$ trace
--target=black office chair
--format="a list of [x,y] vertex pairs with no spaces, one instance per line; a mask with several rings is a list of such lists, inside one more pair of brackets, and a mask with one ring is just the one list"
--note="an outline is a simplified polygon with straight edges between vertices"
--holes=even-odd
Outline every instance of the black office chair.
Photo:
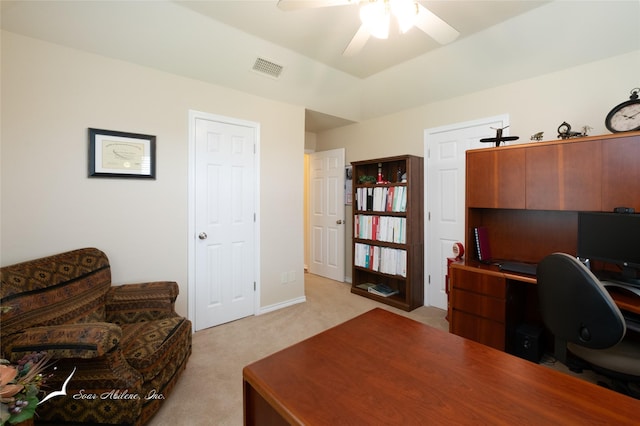
[[627,384],[634,382],[640,383],[640,340],[628,339],[625,320],[621,312],[605,288],[589,269],[574,257],[564,253],[555,253],[546,257],[538,264],[537,273],[538,290],[541,314],[545,324],[555,337],[555,358],[567,365],[567,350],[584,361],[595,371],[611,379],[615,390],[640,398],[639,393]]

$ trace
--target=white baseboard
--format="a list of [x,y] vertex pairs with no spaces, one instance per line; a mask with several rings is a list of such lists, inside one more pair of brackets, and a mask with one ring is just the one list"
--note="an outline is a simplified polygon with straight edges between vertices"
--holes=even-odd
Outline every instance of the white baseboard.
[[261,307],[256,315],[260,315],[271,312],[276,311],[283,308],[306,302],[306,298],[307,297],[303,296],[298,298],[289,300],[275,304],[264,307]]

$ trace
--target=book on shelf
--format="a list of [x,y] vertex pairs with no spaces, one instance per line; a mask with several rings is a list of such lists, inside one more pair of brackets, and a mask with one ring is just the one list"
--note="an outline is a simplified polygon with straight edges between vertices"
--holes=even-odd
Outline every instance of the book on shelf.
[[407,254],[406,250],[378,246],[359,243],[356,243],[354,250],[354,264],[359,267],[391,275],[396,275],[406,277],[407,271]]
[[369,289],[370,288],[376,285],[377,284],[367,282],[365,283],[357,284],[356,287],[361,289],[364,290],[368,291]]
[[[394,193],[392,205],[392,212],[401,212],[405,211],[406,207],[406,187],[400,185]],[[403,201],[405,205],[405,209],[403,209]]]
[[362,211],[389,212],[405,212],[407,200],[406,186],[376,187],[368,187],[357,187],[356,194],[356,204],[357,210]]
[[390,187],[387,189],[387,193],[386,206],[385,211],[392,211],[393,207],[393,200],[395,189],[395,187]]
[[397,294],[400,292],[397,290],[395,290],[388,286],[383,284],[377,284],[367,287],[368,291],[368,292],[384,297],[388,297],[395,294]]
[[393,216],[384,216],[354,215],[354,236],[357,238],[396,243],[406,244],[406,218]]
[[473,230],[474,239],[476,255],[478,261],[486,263],[491,261],[492,259],[489,241],[488,235],[488,231],[486,227],[474,227]]

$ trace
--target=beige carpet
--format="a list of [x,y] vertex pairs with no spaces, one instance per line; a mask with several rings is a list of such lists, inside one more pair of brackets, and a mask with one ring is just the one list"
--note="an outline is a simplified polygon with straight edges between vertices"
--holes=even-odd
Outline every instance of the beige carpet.
[[[310,274],[305,274],[306,302],[263,315],[249,317],[233,322],[197,332],[193,335],[193,352],[185,371],[171,394],[148,425],[153,426],[182,424],[195,425],[239,426],[243,424],[242,379],[242,368],[246,365],[376,307],[381,307],[437,328],[448,330],[448,323],[445,319],[445,311],[431,307],[421,307],[411,312],[404,312],[350,293],[350,284],[337,282]],[[567,371],[561,364],[555,365],[548,360],[547,365]]]

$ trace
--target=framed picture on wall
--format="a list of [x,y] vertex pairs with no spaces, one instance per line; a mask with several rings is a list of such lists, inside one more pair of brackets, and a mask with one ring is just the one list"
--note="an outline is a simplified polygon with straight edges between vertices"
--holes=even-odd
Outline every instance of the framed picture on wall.
[[89,128],[89,177],[114,177],[156,179],[156,136]]

